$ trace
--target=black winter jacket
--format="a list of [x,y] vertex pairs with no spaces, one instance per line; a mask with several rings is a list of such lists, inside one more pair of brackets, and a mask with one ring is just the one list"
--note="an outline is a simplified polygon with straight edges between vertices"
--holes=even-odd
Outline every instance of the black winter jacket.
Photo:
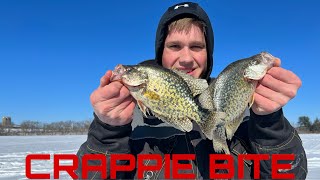
[[[197,179],[208,179],[210,174],[209,169],[209,155],[215,153],[212,146],[212,142],[204,137],[196,124],[191,132],[185,133],[166,125],[162,121],[155,119],[145,119],[142,121],[135,119],[128,125],[114,127],[103,123],[96,115],[90,127],[87,140],[80,148],[77,154],[79,158],[79,167],[76,171],[79,178],[81,178],[82,166],[82,157],[86,154],[102,154],[106,156],[108,163],[110,154],[130,153],[134,155],[143,154],[160,154],[162,157],[165,154],[195,154],[196,158],[194,162],[184,161],[178,162],[183,164],[188,163],[192,163],[192,170],[189,172],[180,172],[195,174]],[[237,160],[238,154],[294,154],[295,158],[291,163],[292,169],[283,173],[294,173],[296,179],[305,179],[307,172],[307,159],[300,138],[295,130],[284,117],[282,109],[267,116],[261,116],[255,115],[252,111],[250,116],[246,117],[236,132],[232,140],[228,142],[229,149],[234,159],[235,174],[234,179],[238,177],[237,170],[239,163]],[[183,2],[172,6],[162,16],[157,29],[155,45],[156,55],[156,60],[145,61],[144,63],[156,63],[161,65],[162,61],[163,47],[168,31],[168,26],[171,22],[180,18],[189,17],[198,19],[205,23],[205,33],[207,53],[208,57],[207,64],[207,70],[201,78],[210,80],[210,76],[213,65],[213,53],[214,41],[213,30],[208,16],[204,10],[196,3],[188,2]],[[260,179],[271,179],[271,160],[267,160],[260,163]],[[164,167],[159,171],[152,171],[144,172],[144,179],[164,179]],[[250,161],[245,161],[244,172],[244,179],[253,179],[253,163]],[[137,171],[117,173],[117,179],[130,179],[137,178]],[[88,179],[100,179],[100,174],[97,172],[91,172]],[[91,166],[100,163],[95,161],[90,161]],[[147,164],[152,165],[154,161],[148,161]],[[111,169],[106,169],[108,176]],[[128,163],[123,160],[118,163]]]
[[[209,179],[209,155],[215,153],[212,147],[212,142],[202,136],[197,126],[192,131],[187,133],[181,132],[171,127],[165,126],[161,127],[161,122],[156,119],[143,119],[146,123],[150,122],[150,125],[135,125],[135,119],[132,123],[122,126],[113,127],[100,121],[96,115],[88,131],[88,139],[80,148],[77,154],[79,158],[79,167],[76,172],[81,180],[82,164],[81,158],[86,154],[104,154],[109,164],[109,154],[114,154],[129,153],[134,155],[143,154],[160,154],[162,157],[165,154],[195,154],[196,160],[191,162],[187,161],[179,161],[180,164],[192,163],[192,170],[179,171],[179,173],[190,173],[195,174],[196,179]],[[292,164],[292,169],[282,173],[295,173],[295,179],[305,179],[307,174],[307,161],[300,137],[284,116],[282,109],[269,115],[262,116],[256,115],[251,111],[251,115],[246,117],[236,132],[232,140],[228,142],[229,148],[234,160],[234,179],[238,179],[238,163],[237,156],[240,154],[295,154],[295,159],[290,162],[285,162]],[[260,162],[260,179],[271,179],[271,160],[266,160]],[[164,167],[159,171],[152,171],[144,172],[144,179],[164,179]],[[244,179],[253,179],[253,162],[246,159],[244,169]],[[134,171],[130,172],[117,173],[117,179],[137,179],[137,173],[135,169]],[[88,179],[100,179],[101,177],[99,172],[90,172]],[[98,161],[90,161],[91,165],[95,165]],[[106,170],[109,178],[110,172],[109,166]],[[149,161],[147,165],[152,165],[154,161]],[[123,161],[118,163],[124,164],[128,162]],[[222,169],[221,173],[225,173]]]

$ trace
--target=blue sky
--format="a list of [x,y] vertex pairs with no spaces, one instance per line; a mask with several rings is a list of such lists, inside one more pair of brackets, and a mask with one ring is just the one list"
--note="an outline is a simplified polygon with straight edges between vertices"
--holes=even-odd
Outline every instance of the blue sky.
[[[140,0],[132,1],[95,1],[31,0],[25,1],[5,0],[0,3],[0,116],[11,116],[13,121],[18,124],[25,120],[36,120],[42,122],[51,122],[65,120],[73,120],[78,121],[92,118],[92,110],[89,100],[90,93],[98,86],[100,77],[109,69],[113,69],[116,64],[135,64],[143,60],[153,58],[155,33],[158,21],[167,7],[180,1],[161,0],[145,1]],[[245,0],[241,1],[235,0],[222,1],[218,0],[197,1],[207,12],[213,24],[215,37],[214,64],[212,76],[216,76],[220,72],[230,63],[238,59],[250,56],[265,50],[282,59],[283,67],[296,73],[302,80],[303,84],[296,97],[284,107],[284,112],[289,121],[295,123],[299,116],[306,115],[313,119],[320,117],[319,72],[320,62],[319,58],[320,46],[320,1],[314,0]]]

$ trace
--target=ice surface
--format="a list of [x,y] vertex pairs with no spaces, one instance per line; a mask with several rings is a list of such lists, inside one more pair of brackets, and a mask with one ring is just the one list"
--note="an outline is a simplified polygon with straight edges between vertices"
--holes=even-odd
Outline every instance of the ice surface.
[[[0,180],[9,179],[27,179],[25,176],[25,157],[29,154],[51,154],[51,160],[47,161],[32,161],[32,172],[45,173],[50,173],[53,179],[53,154],[76,154],[77,151],[82,143],[86,141],[87,135],[69,135],[67,136],[0,136]],[[309,173],[307,179],[319,179],[320,171],[320,134],[300,134],[307,156]],[[71,179],[69,175],[65,173],[60,173],[60,179]],[[71,164],[71,161],[64,161],[60,164]]]
[[307,179],[319,179],[320,173],[320,134],[300,134],[300,136],[302,140],[303,146],[305,148],[306,156],[307,154],[308,170],[308,174]]
[[[25,159],[28,154],[50,154],[51,160],[45,161],[32,161],[31,165],[32,167],[32,172],[43,173],[50,173],[53,180],[53,154],[76,154],[77,151],[82,143],[86,141],[87,135],[69,135],[67,136],[0,136],[0,179],[27,179],[25,176]],[[72,179],[67,173],[63,172],[60,175],[60,179]],[[59,164],[71,164],[71,161],[63,161]]]

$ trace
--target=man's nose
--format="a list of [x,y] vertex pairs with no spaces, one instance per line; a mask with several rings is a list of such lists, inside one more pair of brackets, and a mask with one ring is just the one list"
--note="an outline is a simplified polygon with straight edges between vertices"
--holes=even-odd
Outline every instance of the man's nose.
[[180,57],[179,60],[180,63],[192,63],[194,60],[191,50],[187,47],[184,47],[181,51]]

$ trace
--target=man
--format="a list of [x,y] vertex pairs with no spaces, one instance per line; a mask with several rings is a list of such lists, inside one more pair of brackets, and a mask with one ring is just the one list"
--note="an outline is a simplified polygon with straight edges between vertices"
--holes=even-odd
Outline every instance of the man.
[[[104,154],[108,158],[110,154],[128,153],[133,154],[161,154],[195,154],[196,158],[194,161],[184,161],[179,163],[192,165],[190,170],[185,170],[179,173],[190,173],[195,174],[195,178],[209,179],[209,155],[215,153],[210,140],[204,138],[198,126],[194,123],[194,129],[189,133],[182,132],[151,116],[141,121],[133,113],[136,105],[127,88],[119,82],[110,82],[112,71],[108,71],[100,80],[100,86],[92,93],[90,98],[94,111],[94,119],[90,127],[87,140],[80,148],[78,152],[80,163],[77,173],[81,178],[81,160],[84,154]],[[235,162],[235,174],[234,179],[238,177],[237,172],[238,162],[236,157],[240,154],[295,154],[295,159],[291,163],[293,168],[286,173],[294,173],[296,179],[305,179],[307,172],[306,156],[299,137],[297,133],[283,115],[282,108],[287,102],[295,96],[301,84],[300,79],[293,73],[280,67],[272,67],[260,82],[255,92],[255,101],[250,111],[250,116],[246,117],[228,145]],[[169,8],[162,17],[159,23],[156,36],[156,60],[142,63],[156,63],[166,68],[177,68],[197,78],[207,79],[210,83],[210,75],[213,64],[213,33],[210,21],[204,10],[195,3],[188,2],[175,5]],[[271,179],[271,160],[264,160],[260,166],[260,179]],[[164,179],[164,167],[159,171],[148,171],[144,173],[144,179]],[[245,160],[244,179],[253,179],[253,163]],[[137,177],[136,171],[130,172],[121,172],[117,174],[117,178],[131,179]],[[90,172],[89,178],[100,178],[99,172]],[[147,165],[153,165],[155,161],[148,161]],[[128,163],[121,160],[123,164]]]

